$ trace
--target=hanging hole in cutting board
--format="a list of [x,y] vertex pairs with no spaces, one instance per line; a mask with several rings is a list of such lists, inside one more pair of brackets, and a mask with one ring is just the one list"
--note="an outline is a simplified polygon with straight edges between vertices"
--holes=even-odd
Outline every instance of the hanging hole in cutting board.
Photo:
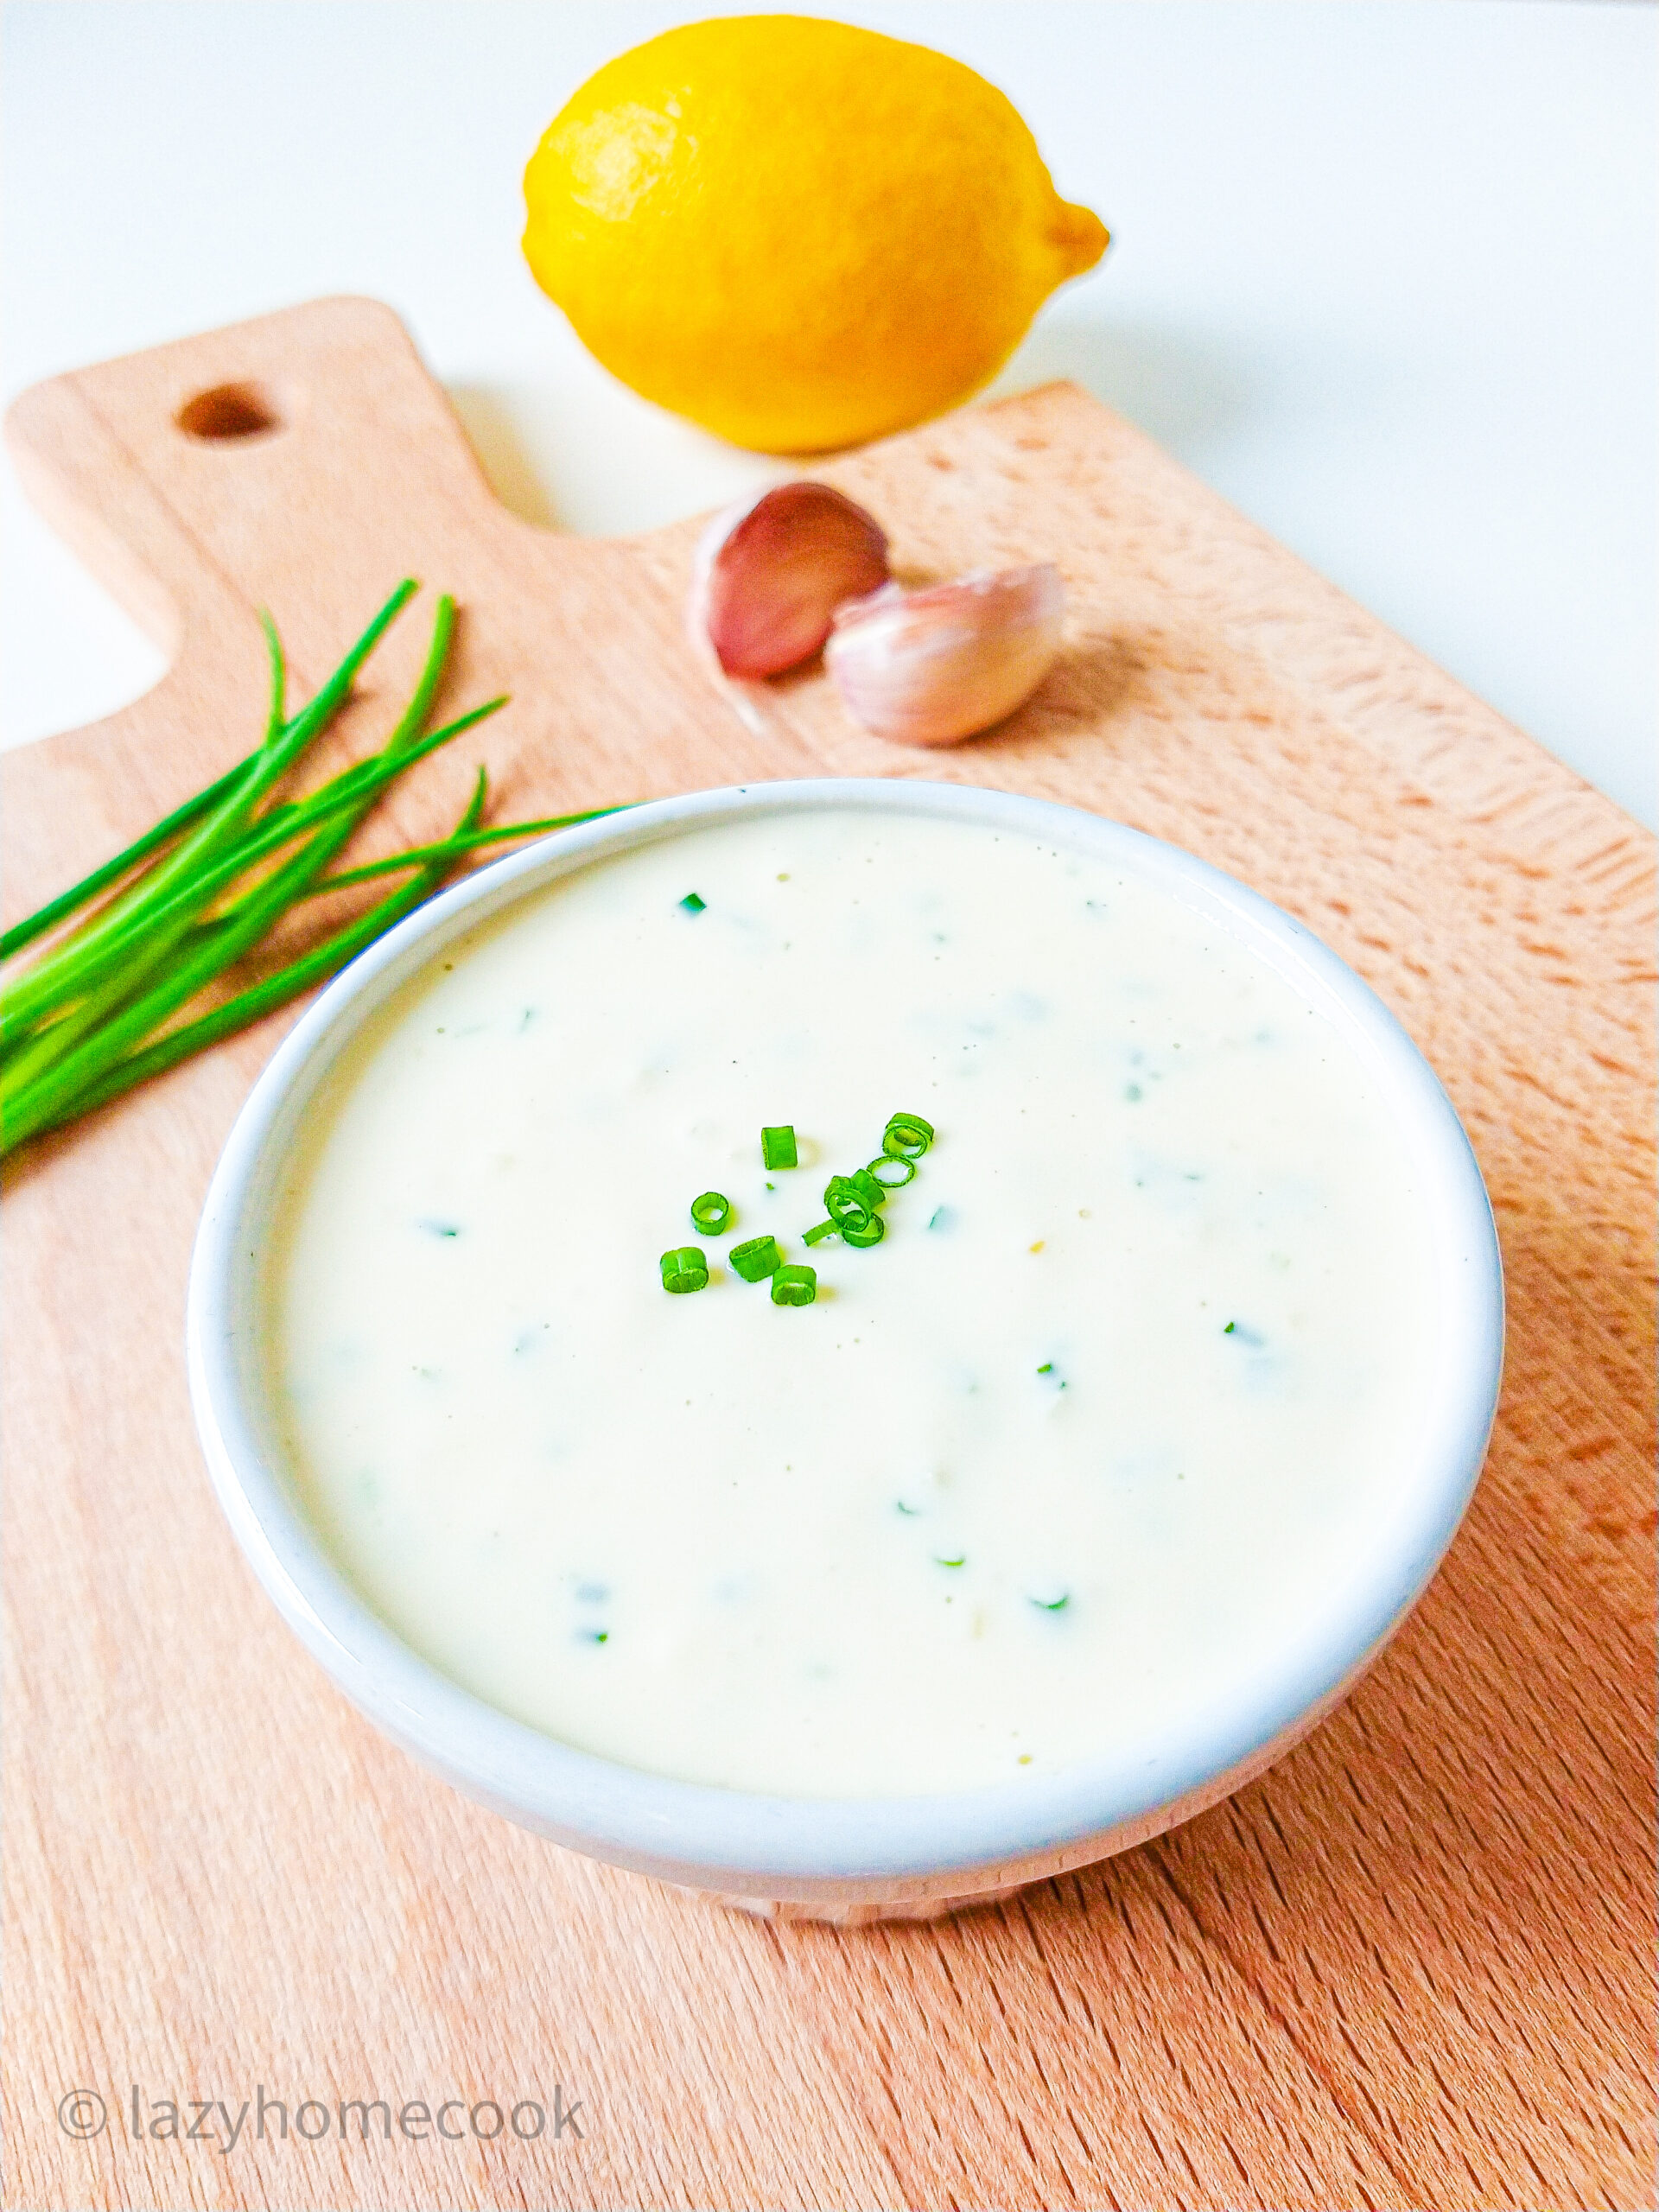
[[225,384],[196,394],[180,408],[175,418],[177,427],[188,435],[200,442],[218,443],[238,442],[274,434],[285,427],[282,413],[273,395],[257,382]]

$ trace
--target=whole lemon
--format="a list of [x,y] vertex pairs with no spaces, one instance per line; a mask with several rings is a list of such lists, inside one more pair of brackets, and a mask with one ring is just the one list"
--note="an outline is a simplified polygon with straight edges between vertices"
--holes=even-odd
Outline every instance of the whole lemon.
[[1099,260],[1108,233],[1093,213],[1059,200],[1030,132],[1007,97],[965,66],[928,48],[821,18],[754,15],[677,27],[616,58],[589,79],[553,120],[527,168],[525,254],[536,279],[607,369],[645,397],[747,448],[792,453],[844,446],[908,425],[954,404],[995,374],[1053,288]]

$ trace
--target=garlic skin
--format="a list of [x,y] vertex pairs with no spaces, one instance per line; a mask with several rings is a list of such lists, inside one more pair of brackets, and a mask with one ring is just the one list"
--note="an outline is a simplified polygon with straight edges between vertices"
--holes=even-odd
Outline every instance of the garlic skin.
[[824,646],[837,606],[875,591],[889,576],[887,536],[867,512],[828,485],[798,480],[772,487],[717,514],[708,524],[696,549],[685,619],[693,645],[730,678],[762,678],[779,673],[813,658]]
[[998,572],[975,572],[946,584],[906,593],[893,583],[837,611],[825,654],[825,664],[851,716],[874,734],[897,742],[924,746],[946,746],[987,729],[1020,706],[1046,676],[1058,653],[1065,605],[1064,586],[1056,566],[1047,563]]

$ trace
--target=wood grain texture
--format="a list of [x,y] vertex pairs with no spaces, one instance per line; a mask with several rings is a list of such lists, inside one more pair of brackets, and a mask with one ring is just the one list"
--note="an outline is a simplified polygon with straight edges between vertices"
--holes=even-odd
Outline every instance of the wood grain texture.
[[[419,835],[446,817],[479,756],[517,813],[802,772],[942,776],[1071,801],[1185,844],[1306,920],[1380,990],[1440,1071],[1470,1131],[1496,1205],[1511,1298],[1508,1371],[1492,1454],[1465,1528],[1423,1604],[1346,1707],[1267,1777],[1179,1831],[1116,1860],[950,1922],[846,1931],[746,1921],[536,1842],[430,1781],[346,1708],[261,1598],[217,1513],[193,1440],[180,1353],[187,1252],[212,1161],[277,1022],[22,1157],[8,1179],[7,2205],[16,2208],[652,2206],[1637,2208],[1654,2202],[1651,842],[1625,817],[1095,404],[1065,387],[956,416],[824,469],[881,517],[908,571],[1055,558],[1072,594],[1066,655],[1035,701],[997,734],[943,756],[901,755],[848,727],[817,675],[780,688],[769,733],[747,731],[694,671],[678,627],[691,526],[608,544],[543,536],[494,506],[454,420],[386,309],[332,301],[55,381],[18,404],[10,435],[37,499],[177,657],[157,690],[108,721],[5,760],[8,903],[29,906],[238,755],[257,725],[264,681],[253,608],[270,606],[309,686],[406,569],[459,595],[465,611],[449,697],[515,694],[474,749],[399,788],[397,828]],[[584,2133],[533,2142],[276,2140],[135,2139],[127,2101],[251,2099],[553,2100],[556,2082]],[[195,443],[174,422],[197,391],[260,383],[283,425],[263,439]],[[408,617],[347,716],[349,743],[382,726],[419,650]],[[109,2127],[83,2143],[54,2113],[77,2087],[108,2100]]]

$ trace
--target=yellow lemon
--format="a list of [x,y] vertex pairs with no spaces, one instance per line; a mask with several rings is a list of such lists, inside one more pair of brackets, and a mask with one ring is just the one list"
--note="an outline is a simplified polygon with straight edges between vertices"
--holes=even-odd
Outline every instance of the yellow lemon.
[[747,448],[793,453],[842,447],[909,425],[956,404],[996,372],[1053,288],[1099,260],[1108,233],[1092,212],[1059,200],[1029,130],[1007,97],[964,65],[924,47],[818,18],[755,15],[677,27],[612,60],[588,79],[553,120],[526,169],[524,252],[536,278],[607,368],[644,396]]

